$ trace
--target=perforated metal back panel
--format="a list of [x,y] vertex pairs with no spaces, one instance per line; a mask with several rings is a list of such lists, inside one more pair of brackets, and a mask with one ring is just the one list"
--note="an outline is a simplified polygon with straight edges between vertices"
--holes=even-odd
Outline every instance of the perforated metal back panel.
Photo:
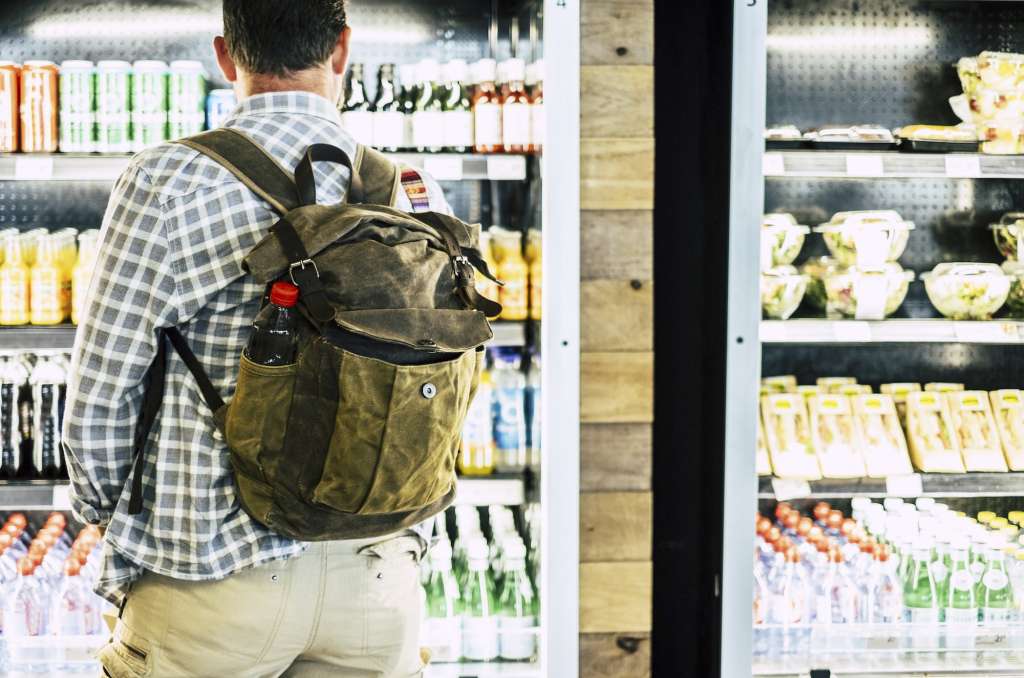
[[791,123],[803,128],[824,124],[874,122],[893,127],[915,122],[957,123],[946,100],[962,92],[953,64],[962,56],[976,55],[983,50],[1024,51],[1024,5],[1017,2],[972,2],[889,0],[772,0],[769,5],[767,121],[771,123]]

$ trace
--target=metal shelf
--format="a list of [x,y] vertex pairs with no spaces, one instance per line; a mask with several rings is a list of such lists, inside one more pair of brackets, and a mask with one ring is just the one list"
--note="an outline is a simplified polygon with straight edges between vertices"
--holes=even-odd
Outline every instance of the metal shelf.
[[894,151],[857,152],[835,151],[771,151],[765,153],[763,163],[764,177],[874,178],[1024,178],[1024,156],[1008,156],[965,153],[936,154],[920,153],[905,153]]
[[431,664],[427,666],[424,674],[426,678],[541,678],[541,672],[539,664],[533,663],[454,663],[452,664]]
[[[91,181],[113,183],[127,167],[131,159],[129,155],[71,154],[35,155],[31,154],[2,154],[0,158],[0,181]],[[400,153],[387,156],[394,160],[424,170],[440,181],[478,180],[523,181],[527,175],[527,157],[523,155],[431,154]]]
[[73,347],[76,329],[74,325],[61,325],[50,327],[35,326],[13,327],[0,327],[0,351],[46,351],[59,350],[70,351]]
[[527,323],[514,321],[497,321],[492,324],[493,338],[488,345],[499,347],[519,347],[527,345]]
[[457,484],[455,504],[482,506],[498,505],[515,506],[526,503],[526,488],[523,476],[516,474],[508,474],[485,477],[460,477]]
[[761,343],[818,344],[877,343],[960,343],[983,344],[1024,344],[1024,322],[1006,320],[984,321],[953,321],[941,319],[920,319],[872,321],[808,319],[782,321],[761,321],[760,337]]
[[[1001,497],[1024,496],[1024,473],[1010,472],[1011,473],[919,474],[921,481],[921,492],[911,492],[912,496],[940,498]],[[904,492],[888,487],[886,479],[862,478],[858,479],[826,479],[808,482],[809,493],[800,498],[812,497],[818,498],[848,499],[856,496],[865,496],[871,498],[883,498],[887,496],[907,496]],[[776,499],[772,483],[772,478],[762,476],[758,481],[758,499]]]

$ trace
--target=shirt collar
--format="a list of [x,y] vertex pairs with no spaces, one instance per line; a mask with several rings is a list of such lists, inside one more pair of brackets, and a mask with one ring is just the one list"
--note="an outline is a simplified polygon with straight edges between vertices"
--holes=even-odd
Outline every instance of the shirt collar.
[[283,91],[253,95],[241,101],[233,112],[232,119],[253,115],[280,114],[287,114],[310,115],[321,118],[341,126],[341,119],[337,107],[325,98],[313,93],[301,91]]

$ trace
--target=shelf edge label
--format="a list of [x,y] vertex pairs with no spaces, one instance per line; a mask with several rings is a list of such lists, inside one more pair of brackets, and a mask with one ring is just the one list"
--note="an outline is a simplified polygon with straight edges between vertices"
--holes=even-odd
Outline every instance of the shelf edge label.
[[891,496],[905,498],[915,498],[923,495],[923,486],[922,479],[920,474],[909,474],[907,475],[895,475],[886,477],[886,493]]
[[771,482],[776,501],[786,501],[794,499],[805,498],[811,496],[811,490],[809,482],[805,480],[772,477]]
[[18,180],[47,180],[53,177],[54,164],[52,157],[44,156],[32,156],[28,155],[15,158],[15,178]]
[[783,176],[786,172],[784,158],[782,154],[776,153],[765,153],[763,156],[763,176]]
[[881,177],[885,175],[883,159],[881,155],[867,154],[851,154],[846,156],[846,163],[847,175],[855,177]]
[[487,168],[488,178],[492,180],[521,180],[525,179],[525,158],[522,156],[507,156],[495,155],[487,158]]
[[973,155],[960,155],[950,154],[945,157],[945,172],[947,177],[962,178],[980,178],[982,175],[979,156]]
[[425,158],[423,167],[426,172],[433,176],[434,179],[440,181],[459,181],[463,179],[463,166],[462,159],[458,157],[452,157],[439,156]]

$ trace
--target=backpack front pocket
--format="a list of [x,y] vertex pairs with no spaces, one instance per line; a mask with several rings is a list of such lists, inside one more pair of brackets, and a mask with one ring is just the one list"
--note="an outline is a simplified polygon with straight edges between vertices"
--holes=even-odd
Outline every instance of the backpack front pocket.
[[280,455],[283,451],[288,418],[294,391],[297,364],[281,366],[265,366],[254,363],[243,355],[241,359],[236,391],[228,406],[225,422],[225,436],[235,464],[248,476],[267,481],[262,460],[268,456]]
[[451,491],[455,477],[454,467],[464,421],[482,363],[481,353],[470,351],[453,360],[429,365],[401,366],[344,352],[339,371],[340,397],[336,421],[320,480],[313,493],[313,501],[341,511],[370,515],[407,511],[429,505]]

